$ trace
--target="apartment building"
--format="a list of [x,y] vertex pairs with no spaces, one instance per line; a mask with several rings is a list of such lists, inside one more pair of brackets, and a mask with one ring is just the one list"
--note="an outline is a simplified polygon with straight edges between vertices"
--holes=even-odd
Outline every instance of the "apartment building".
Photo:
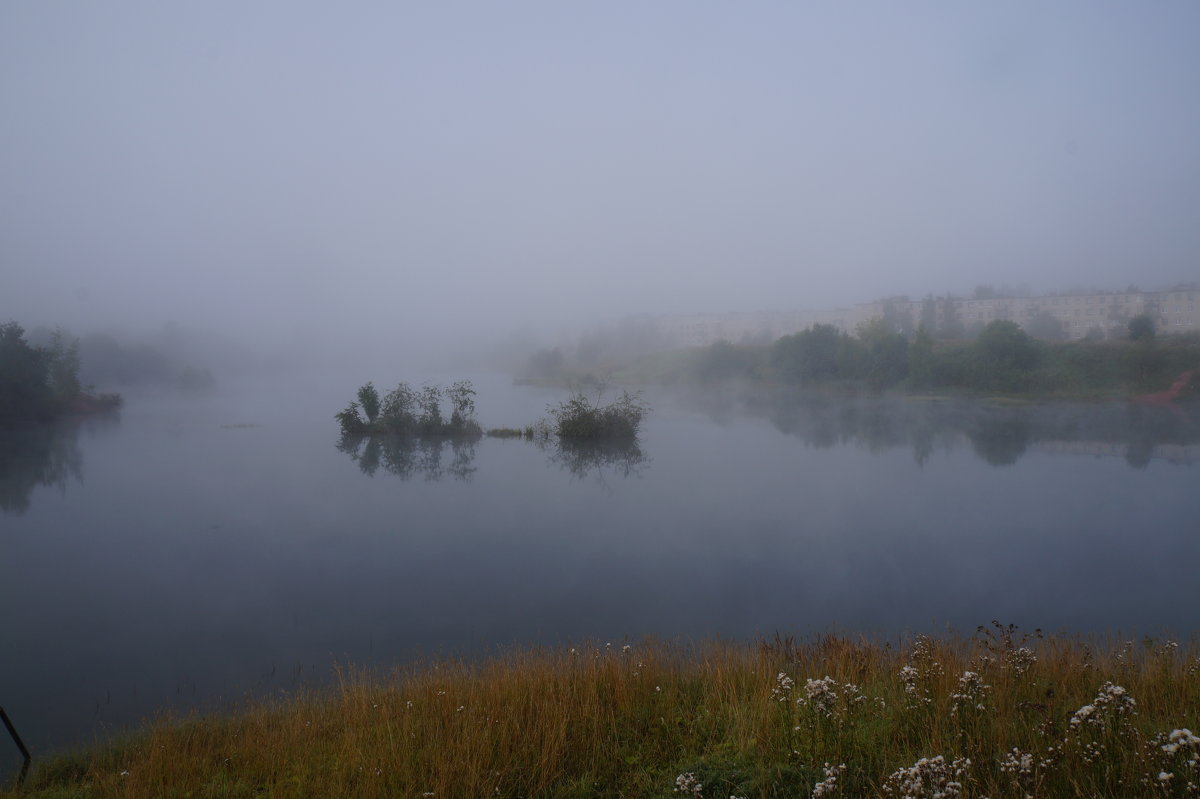
[[946,297],[912,301],[907,297],[893,297],[854,306],[854,326],[880,317],[893,322],[902,330],[912,330],[923,324],[932,330],[946,330],[958,326],[966,332],[976,331],[992,321],[1007,320],[1015,322],[1032,335],[1048,338],[1119,338],[1127,334],[1129,320],[1144,313],[1154,319],[1158,331],[1163,334],[1200,331],[1200,289],[1193,285],[1157,292],[1122,292],[968,299]]
[[1139,291],[968,299],[948,296],[913,300],[904,295],[856,305],[852,308],[821,311],[773,311],[683,314],[652,318],[660,338],[672,346],[706,346],[718,341],[740,342],[768,342],[819,324],[832,325],[851,335],[862,324],[881,318],[893,323],[902,332],[911,332],[923,325],[929,330],[971,335],[996,319],[1014,321],[1033,336],[1058,339],[1117,338],[1127,336],[1129,320],[1145,313],[1153,318],[1160,335],[1200,331],[1200,286],[1189,285],[1158,292]]

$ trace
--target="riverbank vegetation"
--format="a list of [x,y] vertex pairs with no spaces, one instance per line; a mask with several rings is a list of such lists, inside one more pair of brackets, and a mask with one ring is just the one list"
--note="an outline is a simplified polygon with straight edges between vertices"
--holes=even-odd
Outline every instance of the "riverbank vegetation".
[[[448,390],[430,384],[416,390],[403,383],[382,398],[371,382],[358,388],[356,399],[336,415],[341,432],[337,448],[351,457],[363,473],[373,477],[380,469],[406,480],[419,475],[430,481],[447,476],[460,480],[470,480],[475,472],[475,443],[483,436],[498,439],[523,439],[548,452],[551,460],[579,478],[615,471],[625,478],[638,474],[647,460],[636,443],[641,424],[650,409],[639,394],[626,392],[609,404],[601,404],[578,391],[562,402],[548,406],[547,417],[521,428],[492,428],[484,432],[476,420],[475,391],[469,381],[456,382]],[[449,418],[443,414],[442,399],[450,400]],[[443,460],[447,444],[450,452],[450,462]]]
[[[356,399],[336,415],[344,439],[381,434],[420,438],[444,438],[477,439],[482,435],[482,430],[475,419],[475,391],[470,381],[458,381],[446,389],[429,383],[418,390],[403,382],[382,397],[371,381],[358,388]],[[450,413],[448,418],[444,415],[442,404],[444,399],[449,401]]]
[[1023,633],[996,622],[973,635],[876,641],[829,634],[801,642],[779,637],[754,644],[595,644],[557,649],[524,649],[478,662],[438,661],[379,676],[346,669],[334,690],[257,704],[234,715],[158,722],[129,740],[37,765],[24,795],[40,797],[332,796],[381,797],[861,797],[1184,797],[1200,789],[1200,651],[1167,639],[1099,640]]
[[[359,388],[355,400],[335,416],[344,439],[357,439],[380,434],[413,438],[442,438],[477,439],[485,434],[476,420],[475,390],[469,381],[458,381],[445,390],[435,385],[425,385],[418,391],[403,383],[382,397],[371,381]],[[492,428],[485,433],[490,437],[535,439],[553,436],[569,441],[622,443],[634,441],[649,408],[639,394],[626,391],[616,400],[607,404],[594,402],[581,392],[575,392],[566,401],[548,406],[548,418],[522,428]],[[443,414],[442,399],[450,402],[449,418]]]
[[[709,386],[737,382],[852,392],[905,391],[918,394],[998,395],[1067,398],[1122,398],[1163,391],[1184,372],[1200,369],[1200,335],[1157,336],[1143,318],[1133,319],[1126,339],[1059,341],[1035,339],[1011,321],[994,321],[972,338],[936,338],[922,328],[907,334],[879,319],[860,327],[853,335],[823,323],[775,340],[735,344],[723,341],[692,349],[654,352],[597,367],[615,382]],[[561,357],[549,362],[544,357],[536,361],[538,381],[571,383],[588,377],[583,367]],[[1200,379],[1183,386],[1182,398],[1200,397]]]
[[577,442],[629,443],[636,440],[641,424],[649,410],[649,406],[642,400],[640,394],[624,391],[620,398],[604,406],[592,401],[583,392],[576,392],[568,399],[547,409],[551,420],[548,428],[561,439]]
[[26,339],[24,329],[15,322],[0,324],[0,424],[34,421],[46,421],[69,414],[87,413],[116,409],[122,401],[117,394],[96,394],[84,389],[79,380],[80,359],[78,341],[69,339],[60,332],[53,333],[46,346],[31,346]]

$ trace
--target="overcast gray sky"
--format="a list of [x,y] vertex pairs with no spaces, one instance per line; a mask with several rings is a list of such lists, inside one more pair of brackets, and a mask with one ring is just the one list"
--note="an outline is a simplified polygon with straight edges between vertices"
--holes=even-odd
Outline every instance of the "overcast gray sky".
[[436,338],[446,327],[499,330],[645,312],[821,308],[893,293],[968,292],[978,283],[1025,283],[1039,292],[1077,285],[1154,287],[1200,277],[1200,2],[795,3],[607,2],[586,3],[8,2],[0,7],[0,319],[87,325],[177,322],[250,332],[270,340],[333,330],[352,337]]

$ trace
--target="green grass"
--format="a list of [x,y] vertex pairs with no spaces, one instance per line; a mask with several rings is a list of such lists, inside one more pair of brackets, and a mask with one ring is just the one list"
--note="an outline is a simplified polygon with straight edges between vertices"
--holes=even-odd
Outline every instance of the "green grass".
[[[135,738],[38,765],[26,788],[31,797],[421,797],[678,797],[677,780],[703,787],[688,797],[807,797],[831,775],[836,796],[896,796],[903,770],[921,769],[928,797],[938,777],[960,783],[962,797],[1088,796],[1125,797],[1187,796],[1188,781],[1200,785],[1200,745],[1167,752],[1165,735],[1181,728],[1200,729],[1200,658],[1160,640],[1133,645],[1062,637],[1026,638],[998,625],[975,636],[883,643],[833,636],[798,643],[783,638],[751,645],[716,643],[692,646],[649,643],[521,650],[477,663],[438,661],[379,676],[348,669],[335,690],[247,708],[235,715],[156,722]],[[976,672],[985,688],[963,699],[965,671]]]

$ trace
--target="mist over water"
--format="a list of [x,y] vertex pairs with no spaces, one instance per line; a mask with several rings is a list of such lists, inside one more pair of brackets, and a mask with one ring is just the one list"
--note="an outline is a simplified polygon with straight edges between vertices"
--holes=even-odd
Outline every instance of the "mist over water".
[[[733,637],[846,630],[890,636],[914,631],[969,630],[994,618],[1053,631],[1193,634],[1196,620],[1179,593],[1195,586],[1193,563],[1200,552],[1188,522],[1200,508],[1193,486],[1200,449],[1194,426],[1158,409],[1062,405],[1019,409],[893,400],[654,395],[635,463],[488,437],[460,450],[438,443],[440,460],[421,450],[408,471],[372,469],[340,450],[331,411],[345,403],[347,389],[300,381],[247,381],[202,397],[131,396],[119,418],[57,426],[51,438],[4,446],[4,602],[9,656],[0,666],[0,684],[21,687],[5,703],[37,750],[83,741],[169,707],[188,709],[326,683],[336,662],[381,669],[436,654],[486,655],[500,645],[666,637]],[[491,424],[533,422],[563,391],[516,386],[501,376],[477,376],[481,419]],[[1126,458],[1149,435],[1149,458]]]
[[145,332],[171,321],[314,361],[408,359],[486,351],[506,336],[550,338],[562,330],[634,314],[835,308],[894,294],[968,293],[979,284],[1026,286],[1035,291],[1164,286],[1195,279],[1200,237],[1200,108],[1192,101],[1199,9],[1187,2],[1158,3],[1150,10],[1107,3],[948,8],[937,3],[806,6],[667,3],[566,8],[549,2],[343,9],[308,3],[209,3],[187,9],[125,1],[94,8],[17,4],[0,9],[0,93],[8,122],[0,133],[1,318],[88,332],[116,327]]
[[100,4],[6,3],[0,13],[0,323],[19,322],[34,347],[78,339],[80,388],[125,395],[120,413],[0,428],[0,699],[37,755],[120,731],[166,708],[183,712],[329,684],[336,663],[383,669],[442,654],[476,657],[509,645],[846,631],[887,637],[1000,622],[1083,633],[1195,635],[1198,410],[1113,403],[1004,405],[709,387],[693,393],[648,387],[650,413],[636,442],[608,448],[519,439],[424,440],[367,436],[341,443],[335,418],[362,385],[475,383],[482,428],[531,425],[567,390],[512,383],[541,358],[544,378],[567,364],[596,372],[664,343],[654,320],[670,315],[772,311],[808,318],[891,295],[969,295],[983,285],[1032,292],[1157,289],[1197,280],[1200,223],[1200,105],[1194,101],[1200,4],[1018,3],[954,7],[938,4],[473,3],[339,6],[300,2],[169,4],[124,1]]

